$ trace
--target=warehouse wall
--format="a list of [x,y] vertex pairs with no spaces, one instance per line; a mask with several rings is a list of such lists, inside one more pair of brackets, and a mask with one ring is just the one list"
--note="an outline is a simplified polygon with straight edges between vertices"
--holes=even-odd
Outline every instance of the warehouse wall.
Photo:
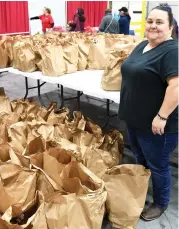
[[[50,8],[52,11],[52,15],[54,19],[55,25],[59,25],[64,26],[66,25],[66,2],[63,0],[41,0],[28,0],[29,4],[28,3],[29,9],[29,18],[34,16],[38,16],[42,14],[43,8],[46,7]],[[42,29],[41,22],[40,20],[32,20],[34,21],[30,21],[30,26],[31,34],[34,34],[38,32],[41,32]]]

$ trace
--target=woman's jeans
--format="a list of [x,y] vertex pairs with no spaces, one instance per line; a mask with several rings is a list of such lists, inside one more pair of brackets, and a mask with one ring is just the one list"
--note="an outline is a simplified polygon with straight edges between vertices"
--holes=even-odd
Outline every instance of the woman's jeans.
[[171,170],[169,162],[171,152],[175,149],[178,141],[178,133],[166,133],[162,135],[155,135],[151,132],[147,132],[139,130],[128,128],[128,132],[130,145],[133,152],[136,158],[137,164],[143,165],[151,170],[151,174],[153,185],[153,195],[154,203],[159,207],[165,207],[169,204],[171,184]]

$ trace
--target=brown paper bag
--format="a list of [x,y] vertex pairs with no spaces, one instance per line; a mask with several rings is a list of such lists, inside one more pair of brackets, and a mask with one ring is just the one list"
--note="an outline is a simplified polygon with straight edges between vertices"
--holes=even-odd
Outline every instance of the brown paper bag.
[[4,112],[7,113],[7,114],[12,112],[10,102],[8,98],[9,97],[4,96],[0,96],[0,113]]
[[[58,192],[50,196],[50,198],[46,197],[46,199],[43,205],[43,210],[39,216],[38,221],[33,223],[34,228],[39,228],[39,227],[35,227],[39,222],[41,218],[45,215],[45,221],[48,226],[48,228],[53,229],[84,229],[82,228],[89,229],[101,229],[102,222],[104,214],[104,205],[106,197],[106,192],[98,194],[98,193],[91,195],[82,195],[78,196],[75,194],[62,195],[62,194]],[[42,229],[46,229],[46,227],[40,227]]]
[[11,224],[4,220],[0,218],[0,229],[23,229],[23,227],[19,225],[16,224],[16,225]]
[[13,139],[12,141],[8,143],[10,146],[10,148],[12,148],[14,152],[19,154],[22,155],[25,149],[26,145],[27,144],[23,145],[22,146],[21,142],[17,141],[19,140]]
[[120,42],[124,42],[126,44],[130,44],[135,42],[134,37],[135,36],[129,35],[125,35],[124,37],[120,38]]
[[105,41],[106,51],[109,52],[112,48],[113,50],[113,48],[116,44],[120,42],[120,41],[118,37],[113,37],[109,36],[111,37],[105,37]]
[[5,162],[9,160],[10,159],[9,152],[9,147],[8,143],[0,143],[0,160],[3,162]]
[[19,100],[15,100],[11,101],[12,111],[19,114],[19,115],[25,112],[27,109],[30,103],[26,100],[21,99]]
[[32,43],[29,42],[24,40],[25,41],[20,41],[15,44],[14,43],[13,50],[14,58],[13,67],[16,68],[21,71],[26,72],[32,72],[36,70],[37,69],[36,64],[36,62],[35,57],[36,59],[35,53],[32,48]]
[[0,122],[1,124],[5,124],[8,129],[12,124],[13,124],[20,121],[20,117],[19,114],[13,113],[15,112],[9,113],[1,112],[0,115]]
[[51,180],[49,180],[47,175],[44,172],[40,171],[39,170],[37,177],[37,190],[41,192],[45,195],[53,194],[55,191],[55,190],[51,182]]
[[22,169],[20,166],[11,164],[5,164],[0,166],[0,178],[1,176],[0,185],[0,212],[1,214],[5,212],[10,206],[13,207],[13,211],[12,216],[17,216],[28,209],[33,206],[35,198],[36,188],[36,183],[37,177],[36,172],[26,169]]
[[49,116],[53,111],[56,107],[56,103],[52,103],[46,108],[42,107],[41,109],[40,107],[37,113],[37,117],[41,117],[44,121],[47,121]]
[[108,64],[105,69],[104,73],[103,73],[101,85],[104,90],[115,91],[117,91],[121,89],[122,79],[121,70],[121,66],[122,62],[126,59],[127,55],[123,52],[110,51],[108,62]]
[[53,148],[48,149],[48,151],[46,151],[49,155],[53,157],[60,163],[66,165],[72,161],[72,155],[71,151],[67,150],[57,147]]
[[40,109],[40,105],[35,101],[31,101],[28,106],[26,111],[25,112],[25,119],[23,120],[31,121],[32,121],[32,120],[37,118],[37,115]]
[[[33,151],[29,150],[28,154],[30,155],[28,156],[26,156],[16,152],[11,148],[10,149],[10,154],[11,162],[22,167],[31,168],[32,166],[32,161],[34,165],[38,170],[37,177],[37,185],[36,190],[40,191],[44,194],[47,194],[52,193],[56,190],[53,187],[54,182],[52,180],[43,170],[43,166],[45,166],[45,171],[47,166],[48,169],[48,159],[47,159],[45,164],[43,164],[43,154],[41,153],[37,153],[41,147],[37,146],[36,150],[35,148],[36,154],[32,155]],[[50,163],[49,164],[53,171],[53,165],[52,167]],[[41,150],[39,151],[40,152]]]
[[102,145],[103,141],[104,138],[101,136],[97,137],[94,135],[86,131],[75,131],[77,132],[73,133],[72,138],[72,142],[81,147],[84,146],[93,146],[97,148],[98,148]]
[[[38,206],[36,203],[33,207],[22,214],[20,216],[13,218],[13,208],[11,207],[10,206],[4,214],[3,215],[1,219],[0,217],[0,229],[32,229],[33,227],[31,223],[33,222],[38,215],[41,210],[41,207],[38,207]],[[38,198],[36,201],[37,202]]]
[[71,120],[67,118],[66,121],[67,126],[71,129],[72,132],[79,131],[79,130],[84,131],[86,131],[92,134],[97,137],[102,135],[102,131],[100,127],[89,119],[90,118],[84,117],[84,115],[80,112],[76,111],[73,113],[73,117],[74,117],[72,121]]
[[15,100],[11,101],[11,103],[12,111],[20,115],[20,117],[21,121],[25,121],[26,120],[30,121],[36,118],[38,111],[39,113],[40,106],[37,102],[33,101],[29,102],[28,100],[18,99],[19,100]]
[[113,47],[109,53],[108,57],[108,61],[107,65],[103,74],[101,85],[104,90],[115,91],[117,91],[121,89],[122,78],[121,73],[121,65],[122,63],[132,51],[135,48],[136,44],[134,43],[126,44],[116,43]]
[[102,134],[102,129],[95,123],[91,120],[89,118],[85,117],[86,125],[85,126],[85,130],[90,133],[95,135],[96,136],[101,136]]
[[142,211],[145,203],[148,186],[150,175],[150,171],[146,169],[140,165],[119,165],[121,166],[116,166],[109,170],[107,174],[105,174],[104,179],[105,183],[105,187],[108,193],[107,200],[106,204],[109,215],[109,219],[113,226],[122,229],[135,229],[139,218]]
[[43,61],[39,50],[41,49],[41,47],[46,45],[47,44],[43,44],[43,45],[38,42],[40,41],[34,41],[33,45],[32,46],[34,52],[36,56],[35,62],[37,69],[37,70],[42,71],[42,65]]
[[63,191],[62,187],[62,183],[60,177],[60,175],[65,165],[57,161],[57,159],[53,157],[46,152],[42,153],[41,153],[33,155],[30,156],[30,161],[34,168],[38,169],[39,170],[45,174],[48,180],[56,191],[57,190]]
[[64,60],[66,68],[66,73],[73,73],[77,71],[78,59],[78,45],[73,43],[67,42],[66,42],[62,45],[64,54]]
[[27,156],[35,154],[44,152],[46,148],[46,144],[44,139],[40,137],[37,137],[35,138],[31,141],[27,145],[23,153],[23,155],[26,155]]
[[65,120],[65,122],[70,130],[73,132],[74,132],[78,129],[79,130],[85,130],[86,121],[85,121],[84,117],[81,112],[74,111],[73,113],[73,117],[74,117],[72,121],[68,118]]
[[71,139],[72,135],[72,131],[70,130],[66,124],[59,124],[57,125],[58,124],[54,125],[54,141],[58,141],[59,138],[69,139],[67,140]]
[[80,147],[66,139],[62,138],[58,138],[58,140],[54,142],[55,141],[51,141],[47,142],[46,147],[47,145],[47,149],[54,147],[57,147],[63,150],[65,150],[70,151],[73,157],[77,159],[75,160],[81,161],[82,157],[81,150],[80,152]]
[[49,115],[47,121],[47,123],[52,125],[61,123],[65,123],[66,116],[70,115],[69,114],[69,110],[67,108],[63,108],[56,111],[52,110],[52,111]]
[[14,43],[12,48],[13,54],[13,66],[11,67],[16,68],[17,68],[19,63],[18,60],[18,50],[20,46],[20,41],[16,39],[15,38]]
[[117,161],[110,152],[95,148],[96,147],[87,147],[83,146],[82,148],[81,146],[82,160],[83,165],[84,165],[97,176],[102,179],[107,170],[118,164]]
[[9,67],[8,66],[8,53],[4,45],[4,41],[0,40],[0,69],[3,68]]
[[28,143],[27,143],[26,147],[23,147],[17,140],[13,140],[13,141],[9,143],[10,147],[9,152],[10,158],[12,163],[15,164],[19,165],[23,167],[30,168],[30,161],[29,156],[35,154],[41,153],[45,151],[46,149],[46,142],[40,137],[36,137],[31,141]]
[[110,152],[111,156],[112,156],[115,163],[113,166],[119,164],[122,158],[124,147],[124,142],[122,134],[117,130],[114,130],[109,132],[105,134],[104,135],[104,140],[101,146],[100,147],[102,150]]
[[[66,166],[61,175],[64,190],[67,191],[66,193],[56,192],[54,194],[46,195],[43,199],[42,203],[40,207],[41,211],[32,223],[34,228],[39,224],[40,219],[42,219],[43,215],[45,216],[44,221],[50,229],[84,229],[101,229],[102,222],[104,214],[104,205],[106,198],[106,193],[104,190],[104,183],[80,163],[72,162]],[[78,211],[75,210],[78,209]]]
[[20,150],[13,149],[15,148],[11,146],[11,144],[10,142],[9,154],[12,165],[13,164],[21,166],[19,167],[30,168],[30,158],[29,160],[28,156],[24,156],[21,152],[18,151]]
[[125,53],[127,56],[133,51],[137,44],[133,42],[134,43],[122,44],[120,42],[116,44],[115,45],[112,50],[116,50],[115,51],[120,53],[121,51],[125,52]]
[[31,121],[33,122],[28,122],[28,134],[27,143],[31,142],[31,141],[37,137],[41,137],[46,141],[48,141],[53,140],[54,132],[54,128],[53,126],[48,124],[45,122],[39,122],[35,120]]
[[0,124],[0,144],[3,143],[7,142],[8,140],[8,136],[7,125],[5,124]]
[[21,146],[25,148],[27,143],[27,138],[28,134],[27,127],[27,123],[25,122],[18,122],[13,124],[12,124],[8,130],[8,134],[12,142],[19,142]]
[[65,74],[66,70],[65,63],[63,57],[64,59],[64,53],[62,47],[59,45],[49,45],[49,44],[45,46],[40,48],[39,51],[42,58],[42,73],[47,76],[59,76]]
[[96,190],[98,190],[100,193],[103,189],[103,182],[94,174],[87,168],[81,163],[78,163],[77,161],[73,161],[71,162],[65,166],[60,175],[60,177],[64,179],[65,178],[79,178],[81,182],[82,185],[86,186],[86,189],[87,187],[89,193],[93,193]]
[[87,65],[87,60],[89,53],[90,44],[88,40],[84,38],[76,38],[75,41],[78,45],[78,51],[79,49],[78,58],[78,70],[80,70],[81,71],[86,69]]
[[5,49],[6,49],[8,54],[9,60],[8,66],[13,66],[13,58],[14,60],[13,55],[13,47],[14,41],[12,36],[6,36],[4,43]]
[[88,58],[88,62],[87,69],[94,69],[101,70],[105,69],[107,61],[107,58],[105,46],[105,40],[103,36],[99,36],[101,37],[97,37],[90,40],[90,48]]

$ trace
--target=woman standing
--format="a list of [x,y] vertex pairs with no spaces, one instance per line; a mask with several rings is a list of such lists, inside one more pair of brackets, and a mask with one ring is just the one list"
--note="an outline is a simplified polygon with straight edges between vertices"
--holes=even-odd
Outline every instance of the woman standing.
[[39,16],[31,17],[30,20],[40,19],[42,23],[42,30],[44,34],[47,32],[47,29],[55,27],[54,26],[54,21],[51,15],[51,11],[50,9],[45,7],[43,11],[43,14]]
[[129,16],[128,9],[125,7],[121,7],[123,8],[119,9],[120,15],[119,24],[120,30],[120,34],[129,35],[129,30],[131,17]]
[[78,32],[76,31],[84,32],[84,26],[86,19],[84,15],[84,10],[82,8],[78,8],[77,11],[77,13],[75,14],[73,18],[73,22],[69,23],[70,28],[71,26],[70,31],[73,31]]
[[147,40],[140,43],[123,63],[121,67],[122,76],[121,99],[119,111],[119,117],[127,123],[130,145],[138,164],[143,165],[151,170],[153,186],[153,204],[143,212],[141,216],[146,220],[152,220],[161,216],[167,208],[170,199],[171,177],[171,170],[169,162],[170,154],[176,146],[178,141],[178,57],[178,46],[177,42],[171,38],[173,27],[173,18],[172,11],[165,7],[160,6],[155,8],[150,12],[146,23],[145,32]]

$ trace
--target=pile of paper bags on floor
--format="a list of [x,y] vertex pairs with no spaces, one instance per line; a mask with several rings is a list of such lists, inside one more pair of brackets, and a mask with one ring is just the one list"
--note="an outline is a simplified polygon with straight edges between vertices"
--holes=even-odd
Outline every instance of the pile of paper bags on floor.
[[113,225],[123,229],[134,229],[136,225],[145,202],[150,172],[141,166],[133,165],[120,165],[124,147],[123,138],[120,132],[116,130],[107,133],[103,133],[100,127],[84,116],[79,112],[74,112],[74,117],[71,119],[67,108],[57,110],[55,104],[51,104],[48,108],[41,108],[37,103],[24,100],[19,100],[9,101],[5,94],[0,97],[0,216],[0,229],[84,229],[101,229],[102,222],[105,212],[105,205],[110,220]]

